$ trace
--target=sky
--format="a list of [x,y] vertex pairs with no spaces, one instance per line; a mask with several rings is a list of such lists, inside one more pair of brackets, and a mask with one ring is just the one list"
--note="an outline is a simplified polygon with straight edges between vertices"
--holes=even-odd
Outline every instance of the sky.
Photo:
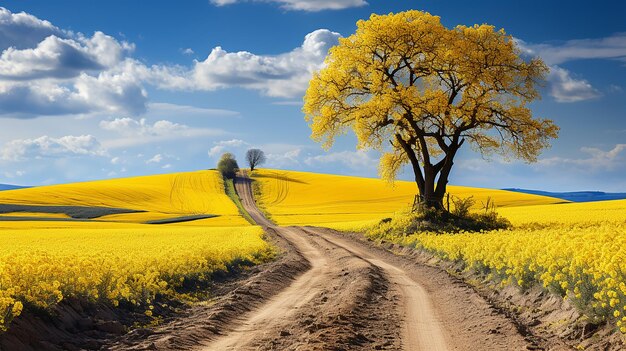
[[[626,1],[489,1],[301,0],[215,0],[155,1],[125,0],[90,1],[4,0],[0,3],[0,184],[41,185],[213,168],[222,152],[232,152],[243,167],[245,151],[252,147],[263,149],[269,159],[263,167],[376,177],[379,154],[373,151],[357,150],[355,136],[348,134],[327,151],[310,139],[310,130],[301,111],[303,96],[313,72],[320,69],[329,48],[356,30],[356,22],[371,15],[417,9],[439,16],[446,27],[487,23],[503,29],[515,37],[525,57],[540,56],[551,69],[540,100],[531,104],[534,116],[552,119],[561,129],[559,138],[532,164],[495,157],[487,159],[467,148],[461,148],[451,175],[451,184],[496,188],[522,188],[555,191],[593,190],[626,192]],[[400,177],[412,179],[409,168]]]

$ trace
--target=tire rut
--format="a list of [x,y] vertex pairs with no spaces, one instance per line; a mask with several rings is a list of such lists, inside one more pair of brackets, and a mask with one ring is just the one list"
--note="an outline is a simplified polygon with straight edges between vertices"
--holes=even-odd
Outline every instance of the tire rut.
[[517,332],[511,322],[497,312],[465,285],[453,280],[446,272],[412,262],[410,258],[398,256],[364,241],[323,228],[305,227],[277,227],[265,217],[255,205],[250,179],[245,175],[236,179],[235,186],[244,207],[255,221],[264,228],[269,237],[283,250],[282,258],[266,268],[217,303],[218,308],[208,307],[174,321],[140,343],[141,347],[129,347],[132,342],[116,349],[242,350],[455,350],[522,350],[531,345]]
[[308,229],[303,229],[311,235],[316,235],[327,242],[348,252],[385,272],[393,284],[401,289],[402,305],[405,316],[405,322],[402,326],[402,342],[404,350],[421,350],[426,351],[449,350],[446,340],[448,337],[435,311],[428,294],[422,286],[410,278],[402,269],[383,261],[362,249],[354,246],[348,247],[345,242],[343,245],[329,239],[325,233]]

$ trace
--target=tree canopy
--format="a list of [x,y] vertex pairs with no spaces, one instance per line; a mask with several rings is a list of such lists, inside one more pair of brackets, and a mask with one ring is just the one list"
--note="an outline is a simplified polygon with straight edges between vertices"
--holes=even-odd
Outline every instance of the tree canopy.
[[218,162],[217,169],[222,173],[223,177],[230,179],[235,179],[236,173],[239,169],[237,162],[233,154],[229,153],[224,153]]
[[456,153],[465,142],[484,155],[496,153],[532,162],[558,133],[558,127],[547,119],[534,118],[528,104],[540,96],[537,88],[549,70],[538,57],[525,62],[513,38],[490,25],[458,26],[449,30],[441,24],[439,17],[420,11],[408,11],[395,14],[375,15],[358,22],[356,34],[340,39],[338,45],[330,49],[323,69],[314,75],[305,96],[303,110],[312,130],[312,138],[330,149],[336,137],[352,129],[358,137],[358,149],[377,149],[383,153],[379,166],[379,175],[392,182],[405,164],[411,164],[422,200],[432,206],[440,207]]

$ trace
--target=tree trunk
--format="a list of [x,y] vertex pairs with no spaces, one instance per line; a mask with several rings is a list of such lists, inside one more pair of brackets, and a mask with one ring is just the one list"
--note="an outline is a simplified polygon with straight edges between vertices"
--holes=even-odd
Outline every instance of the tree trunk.
[[436,169],[431,165],[424,165],[424,185],[423,192],[420,188],[420,196],[422,205],[427,208],[444,209],[443,202],[443,195],[440,195],[435,187],[436,182],[435,182],[437,174]]

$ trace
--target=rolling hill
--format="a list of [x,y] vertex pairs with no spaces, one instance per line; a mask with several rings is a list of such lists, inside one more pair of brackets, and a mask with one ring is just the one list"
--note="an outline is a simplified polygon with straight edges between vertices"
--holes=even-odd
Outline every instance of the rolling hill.
[[213,226],[240,226],[248,225],[247,221],[240,216],[237,208],[225,193],[222,178],[216,170],[191,172],[135,177],[37,187],[4,191],[0,192],[0,219],[9,220],[35,220],[70,221],[102,221],[132,223],[167,223],[194,220],[192,224],[199,224]]
[[[326,225],[339,222],[366,222],[377,221],[411,205],[418,190],[413,182],[397,181],[393,187],[379,179],[301,172],[263,169],[254,171],[253,178],[257,184],[260,195],[257,200],[274,221],[281,225]],[[454,196],[462,198],[473,197],[476,201],[475,207],[480,207],[490,198],[500,207],[508,207],[551,204],[567,202],[561,199],[501,190],[456,186],[449,186],[448,190]]]

